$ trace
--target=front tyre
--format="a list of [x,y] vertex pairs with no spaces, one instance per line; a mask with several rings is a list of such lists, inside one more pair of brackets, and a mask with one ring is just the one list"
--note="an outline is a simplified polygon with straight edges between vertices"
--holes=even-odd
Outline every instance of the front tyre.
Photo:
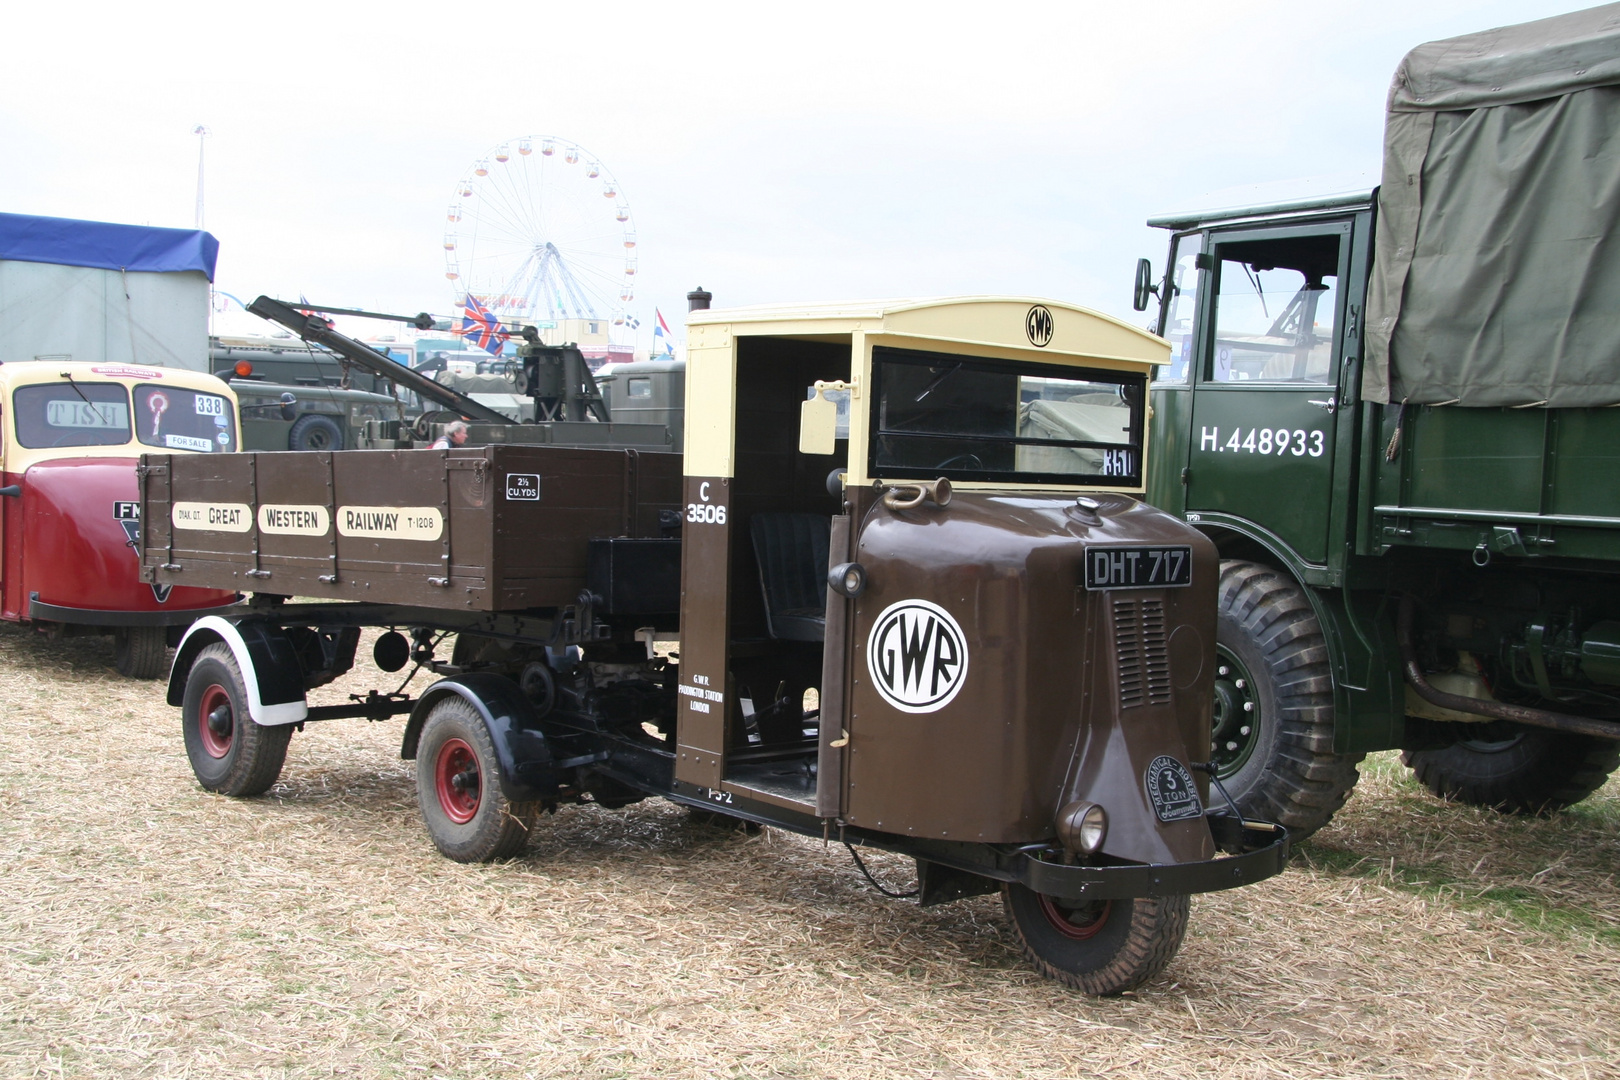
[[167,654],[167,630],[161,626],[118,627],[114,631],[115,668],[119,674],[129,678],[148,680],[158,678],[168,673]]
[[520,854],[538,817],[539,803],[512,803],[501,791],[499,761],[485,723],[470,703],[452,695],[435,704],[423,726],[417,749],[417,788],[419,809],[429,834],[438,850],[450,859],[464,863],[492,861]]
[[1129,900],[1071,901],[1039,894],[1019,884],[1003,885],[1003,903],[1026,956],[1043,975],[1094,996],[1114,996],[1133,989],[1161,973],[1180,948],[1187,928],[1191,900],[1186,894]]
[[228,645],[216,642],[201,650],[188,673],[182,705],[183,734],[187,755],[198,782],[207,790],[241,798],[261,794],[275,784],[283,766],[292,730],[289,726],[262,727],[250,718],[244,681],[237,660]]
[[1435,796],[1468,804],[1519,814],[1548,814],[1577,803],[1601,787],[1620,763],[1620,743],[1587,736],[1502,722],[1485,725],[1466,725],[1472,738],[1461,739],[1444,749],[1402,752],[1402,760]]
[[1357,766],[1364,754],[1335,754],[1333,687],[1327,643],[1308,599],[1290,577],[1269,567],[1242,561],[1222,561],[1218,595],[1217,656],[1212,752],[1216,773],[1244,816],[1282,823],[1296,841],[1320,829],[1345,802],[1358,777]]

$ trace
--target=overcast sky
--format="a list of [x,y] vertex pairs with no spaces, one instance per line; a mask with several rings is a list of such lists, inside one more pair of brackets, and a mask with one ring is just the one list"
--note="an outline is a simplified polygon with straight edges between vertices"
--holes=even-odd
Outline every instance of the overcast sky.
[[195,216],[199,123],[208,126],[204,224],[222,243],[216,287],[248,300],[260,293],[387,310],[453,312],[442,243],[453,185],[499,142],[549,134],[583,145],[613,172],[633,210],[638,239],[635,313],[646,347],[655,305],[679,332],[686,291],[701,283],[721,305],[894,296],[1012,294],[1049,297],[1127,316],[1135,258],[1164,259],[1164,239],[1142,221],[1213,190],[1296,177],[1377,173],[1385,92],[1400,56],[1421,42],[1578,9],[1558,0],[1382,0],[1321,4],[1264,0],[1032,3],[558,3],[124,5],[30,4],[8,11],[7,95],[0,107],[0,210],[187,228]]

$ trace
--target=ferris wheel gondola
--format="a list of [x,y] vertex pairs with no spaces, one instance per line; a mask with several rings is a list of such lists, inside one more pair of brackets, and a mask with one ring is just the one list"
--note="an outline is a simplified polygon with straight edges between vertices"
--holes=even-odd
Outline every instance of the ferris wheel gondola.
[[636,232],[632,213],[621,187],[601,159],[573,142],[552,136],[527,136],[501,143],[480,155],[452,192],[444,241],[447,274],[458,308],[470,293],[508,325],[543,325],[576,318],[624,325],[624,306],[634,298]]

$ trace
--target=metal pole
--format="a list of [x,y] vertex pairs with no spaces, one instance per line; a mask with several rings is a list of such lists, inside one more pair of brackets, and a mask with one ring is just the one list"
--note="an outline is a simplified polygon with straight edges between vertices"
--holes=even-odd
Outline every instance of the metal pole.
[[199,230],[204,229],[204,151],[206,138],[210,133],[209,129],[199,123],[192,132],[199,138],[199,150],[196,192],[195,217],[195,228]]

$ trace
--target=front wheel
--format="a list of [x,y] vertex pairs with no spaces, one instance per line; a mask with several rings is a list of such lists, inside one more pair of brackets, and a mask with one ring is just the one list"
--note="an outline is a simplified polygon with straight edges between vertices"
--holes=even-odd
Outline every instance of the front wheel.
[[521,852],[539,814],[539,803],[513,803],[501,792],[499,760],[484,720],[469,703],[458,697],[446,697],[434,706],[423,725],[417,749],[417,788],[419,809],[431,839],[442,854],[460,863],[486,862],[513,856]]
[[168,667],[166,662],[167,632],[163,626],[118,627],[114,630],[115,668],[120,675],[136,679],[155,679],[167,673]]
[[321,414],[306,414],[297,420],[289,431],[287,449],[295,451],[330,451],[344,449],[344,430],[334,418]]
[[263,727],[250,719],[244,680],[236,658],[227,644],[214,643],[201,650],[188,673],[182,705],[183,734],[187,755],[199,784],[207,790],[238,797],[260,795],[275,784],[284,763],[292,729],[288,726]]
[[1018,884],[1003,885],[1003,903],[1026,956],[1043,975],[1094,996],[1113,996],[1134,989],[1162,972],[1180,948],[1187,927],[1191,900],[1186,894],[1128,900],[1072,901],[1040,894]]
[[1285,574],[1262,565],[1239,561],[1222,561],[1219,583],[1217,621],[1217,657],[1211,755],[1217,775],[1245,817],[1257,817],[1283,824],[1297,841],[1320,829],[1345,802],[1358,777],[1357,766],[1363,754],[1335,754],[1333,685],[1327,644],[1313,609],[1300,587]]
[[1401,759],[1436,796],[1472,805],[1523,814],[1549,814],[1580,801],[1601,787],[1620,763],[1620,742],[1501,722],[1484,725],[1468,725],[1470,736],[1440,750],[1404,751]]

